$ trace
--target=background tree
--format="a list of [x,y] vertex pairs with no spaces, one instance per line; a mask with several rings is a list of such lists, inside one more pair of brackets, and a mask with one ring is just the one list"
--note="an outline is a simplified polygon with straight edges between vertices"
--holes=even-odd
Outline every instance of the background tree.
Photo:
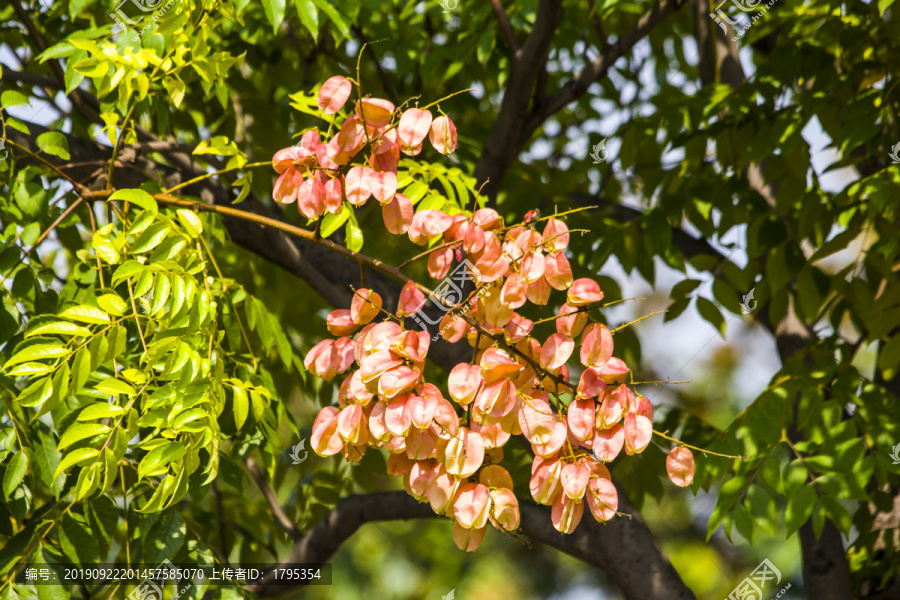
[[[897,280],[898,92],[893,54],[899,24],[891,2],[783,2],[741,10],[692,2],[461,2],[457,4],[304,0],[176,2],[142,7],[87,0],[32,5],[12,0],[2,14],[3,176],[0,332],[3,400],[0,595],[16,599],[24,592],[8,579],[17,560],[121,561],[326,560],[344,543],[387,545],[371,527],[351,538],[362,524],[434,516],[385,477],[384,455],[370,451],[358,467],[314,457],[295,467],[284,451],[307,436],[319,406],[330,404],[337,389],[305,373],[301,359],[326,333],[323,316],[332,308],[348,308],[361,266],[343,254],[259,218],[306,227],[296,207],[273,205],[271,156],[321,121],[311,113],[319,84],[335,74],[358,78],[364,92],[393,101],[440,102],[459,130],[458,151],[446,159],[428,158],[417,175],[424,201],[469,206],[476,189],[511,224],[536,207],[543,216],[582,207],[566,223],[591,233],[571,236],[569,254],[576,276],[595,276],[610,301],[638,276],[653,286],[676,275],[661,336],[648,339],[631,326],[616,333],[616,352],[634,369],[635,381],[660,379],[646,345],[669,345],[665,332],[696,312],[723,334],[751,290],[756,306],[750,316],[774,342],[780,365],[756,398],[739,408],[722,385],[671,387],[654,426],[696,446],[751,458],[739,461],[699,455],[692,492],[716,498],[711,514],[665,487],[660,446],[611,464],[624,514],[603,526],[585,519],[572,535],[558,536],[546,512],[520,493],[522,544],[487,541],[503,554],[484,574],[501,585],[518,573],[579,571],[543,544],[595,567],[627,598],[723,597],[763,556],[737,556],[718,530],[740,545],[766,535],[800,541],[803,592],[810,598],[888,598],[897,596],[898,468],[890,453],[897,442],[900,287]],[[328,240],[397,266],[421,250],[400,237],[384,237],[379,209],[348,210]],[[455,557],[428,585],[440,596],[478,566],[455,556],[446,523],[417,540],[401,527],[381,530],[411,556]],[[716,556],[733,569],[716,587],[702,588],[693,570],[709,538]],[[367,267],[364,282],[394,308],[402,288],[396,279]],[[428,355],[439,368],[470,360],[471,347],[437,343]],[[668,514],[697,509],[708,525],[660,520],[652,506],[660,501]],[[336,573],[366,572],[368,558],[340,551]],[[117,403],[81,419],[83,408],[113,395]],[[122,34],[108,14],[116,10],[137,24]],[[164,431],[192,437],[193,447],[179,447]],[[551,576],[534,578],[537,593],[550,593]],[[397,597],[419,597],[421,587],[407,583]],[[657,307],[638,304],[624,323]],[[422,278],[426,267],[415,263],[403,272]],[[658,387],[637,387],[652,399]],[[130,254],[148,257],[126,267]]]

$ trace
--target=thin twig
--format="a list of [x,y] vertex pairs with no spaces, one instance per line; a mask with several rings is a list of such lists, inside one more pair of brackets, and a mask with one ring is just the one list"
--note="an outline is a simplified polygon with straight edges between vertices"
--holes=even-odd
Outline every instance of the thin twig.
[[705,455],[711,455],[740,460],[746,460],[751,457],[741,455],[737,456],[719,453],[704,449],[688,444],[682,441],[667,435],[654,429],[653,433],[658,436],[684,447],[695,450]]
[[123,121],[116,144],[113,149],[108,172],[106,190],[112,190],[113,184],[113,176],[115,171],[116,159],[121,149],[127,134],[127,128],[130,120],[137,105],[136,101],[129,109],[124,118]]
[[248,456],[245,460],[247,468],[266,500],[276,523],[295,541],[299,540],[303,537],[295,525],[287,516],[279,503],[275,494],[269,486],[261,469],[256,463],[253,458]]
[[84,201],[84,197],[80,197],[75,201],[39,236],[39,237],[33,245],[26,251],[22,255],[17,262],[8,269],[0,279],[0,285],[4,282],[15,268],[29,255],[30,255],[47,236],[53,230],[80,204]]
[[624,324],[614,329],[610,330],[610,333],[614,334],[618,331],[628,326],[638,322],[646,318],[659,314],[668,312],[668,310],[663,310],[659,311],[656,311],[640,317],[639,318]]
[[241,169],[264,166],[270,166],[272,161],[261,161],[259,162],[251,163],[240,166],[226,168],[199,176],[183,182],[164,191],[164,193],[169,194],[175,191],[208,178],[228,172]]
[[517,53],[519,49],[519,44],[516,38],[515,33],[512,27],[507,14],[502,5],[500,0],[491,0],[492,7],[497,17],[498,21],[513,55]]
[[127,281],[129,291],[129,295],[135,318],[135,320],[144,352],[148,351],[147,350],[147,346],[143,332],[140,323],[139,314],[137,309],[133,292],[132,284],[130,278]]

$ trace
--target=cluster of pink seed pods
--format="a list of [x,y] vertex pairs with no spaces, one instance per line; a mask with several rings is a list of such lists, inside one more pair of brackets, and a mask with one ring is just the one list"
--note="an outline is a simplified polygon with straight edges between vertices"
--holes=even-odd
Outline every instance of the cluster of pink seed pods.
[[[398,153],[418,154],[427,135],[438,152],[451,153],[456,145],[456,129],[446,116],[434,120],[428,111],[412,108],[398,116],[386,100],[362,99],[331,141],[321,145],[316,132],[306,133],[298,148],[280,150],[273,159],[280,176],[273,195],[281,202],[298,201],[302,213],[311,219],[339,209],[344,200],[359,207],[372,195],[381,203],[387,230],[421,245],[439,241],[428,257],[428,273],[435,279],[444,279],[465,253],[465,261],[453,270],[477,285],[464,315],[453,309],[440,322],[440,335],[451,344],[466,339],[476,350],[472,363],[459,363],[446,377],[427,382],[424,363],[433,338],[429,332],[404,328],[404,318],[418,313],[427,302],[422,289],[410,280],[403,288],[395,313],[384,309],[380,295],[368,289],[357,289],[349,309],[337,309],[328,315],[327,328],[336,338],[318,342],[305,357],[306,369],[327,381],[343,374],[336,406],[323,407],[314,421],[311,446],[320,457],[341,454],[348,461],[358,461],[370,447],[389,451],[388,472],[401,477],[408,493],[454,521],[453,537],[460,548],[473,552],[481,543],[488,523],[507,532],[519,527],[519,509],[510,474],[501,464],[504,446],[513,436],[523,436],[534,455],[529,492],[536,502],[551,506],[552,524],[562,533],[572,533],[583,516],[585,499],[593,518],[603,522],[615,516],[619,499],[606,467],[623,449],[628,455],[642,452],[651,441],[653,409],[649,401],[633,392],[625,383],[631,371],[622,360],[613,356],[613,333],[602,323],[590,322],[589,311],[601,305],[604,294],[592,278],[574,279],[566,253],[570,230],[560,218],[549,218],[541,231],[530,213],[521,225],[507,227],[493,208],[451,215],[439,210],[414,210],[408,199],[395,191]],[[554,318],[556,331],[542,342],[531,335],[535,323],[515,311],[528,303],[548,307],[552,289],[567,293]],[[339,111],[350,95],[351,83],[337,76],[323,84],[318,106],[329,114]],[[679,446],[670,453],[666,468],[675,484],[687,487],[693,480],[694,466],[691,451]],[[368,166],[353,166],[341,174],[367,148]],[[579,376],[571,382],[570,361],[577,356]]]
[[[454,151],[457,143],[456,127],[446,115],[435,118],[428,109],[407,108],[395,124],[395,106],[385,99],[364,98],[356,103],[355,112],[344,120],[336,134],[326,143],[321,142],[319,130],[305,132],[297,145],[277,151],[273,158],[273,166],[280,175],[273,190],[273,199],[284,204],[296,202],[301,213],[312,220],[327,213],[338,213],[344,200],[357,207],[363,206],[372,196],[382,205],[384,221],[388,230],[396,234],[407,233],[413,218],[413,205],[406,196],[397,192],[397,168],[401,153],[412,156],[420,154],[426,136],[437,151],[446,155]],[[326,81],[319,93],[318,106],[326,114],[335,114],[344,106],[352,90],[352,83],[344,77],[336,76]],[[366,164],[345,168],[365,149],[369,150]]]

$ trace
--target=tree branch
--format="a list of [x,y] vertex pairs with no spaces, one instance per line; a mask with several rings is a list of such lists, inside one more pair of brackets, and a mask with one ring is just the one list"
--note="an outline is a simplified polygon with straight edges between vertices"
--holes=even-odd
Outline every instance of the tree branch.
[[515,55],[519,50],[519,44],[512,27],[507,14],[504,9],[500,0],[491,0],[491,4],[512,54]]
[[663,0],[642,16],[634,26],[613,44],[605,46],[602,55],[579,72],[559,90],[546,100],[542,96],[531,111],[528,105],[536,81],[544,66],[550,46],[562,12],[560,3],[550,0],[544,0],[539,4],[534,27],[525,44],[516,55],[497,119],[476,166],[475,175],[479,185],[484,185],[483,193],[492,199],[496,198],[502,177],[537,130],[549,117],[583,95],[590,84],[605,76],[616,61],[630,51],[638,41],[644,38],[666,17],[680,7],[683,0]]
[[[344,498],[321,520],[294,543],[293,550],[282,563],[317,563],[326,562],[346,540],[350,538],[362,525],[373,522],[430,518],[438,518],[428,503],[420,503],[404,492],[385,492],[367,495],[352,495]],[[273,584],[274,579],[271,574],[245,589],[262,597],[271,597],[289,592],[293,588]]]
[[[523,141],[523,127],[529,111],[529,105],[538,75],[546,61],[548,53],[562,14],[562,0],[541,0],[538,5],[534,26],[524,45],[514,53],[508,81],[495,124],[485,144],[475,169],[475,176],[485,195],[494,199],[499,190],[502,177],[508,167],[519,154]],[[524,139],[531,137],[529,132]]]
[[[619,510],[631,514],[631,518],[617,517],[602,525],[586,514],[574,533],[565,536],[551,526],[549,508],[520,501],[521,531],[533,540],[541,542],[606,572],[610,580],[621,589],[628,600],[689,600],[695,597],[660,550],[653,535],[619,486]],[[341,544],[348,539],[365,523],[392,520],[438,518],[427,503],[420,503],[403,491],[347,496],[325,517],[296,542],[285,563],[308,563],[327,562]],[[270,597],[288,592],[291,588],[271,585],[271,579],[264,579],[247,589],[263,597]]]
[[288,518],[267,482],[265,475],[252,457],[248,457],[244,460],[247,468],[266,500],[274,519],[279,526],[295,541],[299,540],[302,536],[294,523]]
[[[22,8],[20,0],[11,0],[11,4],[17,17],[26,29],[31,39],[41,53],[49,47],[42,35],[35,25],[27,11]],[[78,88],[68,95],[74,107],[87,119],[95,123],[102,124],[103,122],[96,110],[86,101],[85,96],[90,96]],[[56,59],[47,61],[61,89],[65,89],[65,76],[62,67]]]
[[[696,238],[679,227],[671,226],[672,241],[687,259],[703,254],[711,256],[717,260],[720,264],[724,264],[728,259],[715,248],[704,238]],[[599,210],[609,211],[617,221],[626,222],[642,218],[643,212],[639,209],[630,207],[601,197],[575,193],[569,196],[577,206],[597,206]]]
[[532,133],[548,118],[568,104],[580,98],[587,90],[590,84],[604,77],[617,60],[631,51],[635,44],[646,36],[666,17],[680,7],[683,0],[663,0],[639,18],[638,22],[627,32],[614,43],[604,48],[602,55],[585,67],[550,97],[543,111],[530,119],[527,125],[527,130]]
[[0,81],[19,82],[29,85],[52,89],[60,89],[60,85],[55,78],[23,71],[17,71],[3,64],[0,64]]

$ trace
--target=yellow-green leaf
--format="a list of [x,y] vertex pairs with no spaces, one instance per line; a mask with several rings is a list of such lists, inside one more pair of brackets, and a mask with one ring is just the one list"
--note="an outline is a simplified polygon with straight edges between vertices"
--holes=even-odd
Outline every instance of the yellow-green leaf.
[[68,355],[70,351],[61,344],[35,344],[24,349],[13,355],[4,367],[7,369],[14,365],[35,360],[40,360],[59,357]]
[[78,392],[86,384],[91,372],[91,355],[88,348],[83,348],[75,355],[71,369],[72,375],[72,382],[71,387],[73,392]]
[[315,42],[317,41],[318,31],[318,15],[316,7],[312,0],[294,0],[294,3],[298,10],[302,22],[312,36]]
[[34,336],[55,334],[60,335],[77,336],[86,337],[91,335],[91,331],[84,327],[69,322],[61,321],[45,324],[26,332],[25,338],[29,338]]
[[168,225],[159,221],[147,228],[139,237],[131,248],[131,252],[136,253],[142,253],[151,250],[160,244],[170,232]]
[[145,513],[151,513],[160,510],[165,499],[169,497],[174,489],[177,485],[177,478],[172,476],[166,476],[162,481],[147,503],[141,508],[137,509],[138,512]]
[[119,254],[115,247],[109,239],[99,234],[99,232],[93,236],[92,242],[92,246],[100,259],[108,264],[115,264],[119,259]]
[[185,428],[185,426],[193,422],[207,417],[207,412],[200,408],[193,408],[179,415],[175,420],[172,427],[177,430]]
[[80,501],[89,496],[94,492],[99,485],[101,467],[103,463],[96,463],[87,468],[82,470],[75,486],[73,490],[76,501]]
[[123,316],[127,306],[126,301],[116,294],[106,294],[97,298],[97,302],[106,312],[115,316]]
[[171,284],[168,275],[163,273],[157,276],[155,281],[153,302],[149,312],[150,315],[156,315],[163,307],[169,296],[171,289]]
[[101,451],[91,448],[78,448],[67,455],[61,461],[54,474],[54,482],[60,474],[73,465],[87,461],[99,455]]
[[175,460],[182,458],[187,450],[182,442],[169,442],[153,449],[142,459],[138,468],[138,478],[140,479],[154,472]]
[[179,220],[188,233],[192,237],[197,237],[202,233],[203,229],[201,220],[195,212],[185,209],[178,209],[176,213]]
[[38,135],[36,142],[39,148],[48,154],[56,156],[65,160],[69,160],[70,156],[68,150],[67,138],[63,134],[58,132],[49,131]]
[[95,324],[106,324],[110,322],[109,315],[101,309],[86,305],[80,305],[68,309],[59,314],[60,316],[72,320]]
[[135,384],[140,385],[144,384],[147,380],[147,376],[141,371],[136,369],[131,368],[121,371],[120,375],[130,382]]
[[121,189],[115,191],[109,198],[109,200],[119,200],[131,203],[136,205],[155,214],[158,212],[158,205],[152,196],[144,190],[138,189]]
[[4,497],[7,501],[12,493],[19,485],[23,481],[27,471],[28,463],[26,452],[20,451],[15,453],[7,466],[2,485]]
[[137,261],[133,260],[129,260],[118,267],[112,278],[112,285],[116,285],[120,281],[136,273],[143,271],[145,267]]
[[243,389],[235,386],[233,387],[234,393],[233,401],[234,411],[234,416],[236,428],[239,431],[242,427],[248,415],[249,409],[249,405],[247,392]]
[[[98,383],[95,388],[103,392],[110,394],[125,394],[130,396],[135,394],[134,388],[126,383],[120,380],[112,378],[108,378]],[[109,407],[113,405],[105,405]]]
[[98,402],[83,409],[77,418],[78,421],[86,421],[107,418],[124,413],[124,409],[119,406],[101,402]]
[[27,96],[16,90],[11,89],[2,92],[0,96],[0,107],[5,108],[10,108],[8,107],[24,104],[30,104]]
[[64,433],[59,442],[58,449],[61,450],[79,441],[112,431],[110,427],[106,425],[97,423],[90,424],[85,424],[72,427]]
[[52,367],[43,363],[29,362],[14,367],[9,373],[9,375],[16,376],[33,376],[42,375],[50,372],[54,369]]
[[20,405],[30,407],[36,406],[47,400],[52,394],[52,385],[50,377],[46,377],[33,382],[16,398],[15,402]]

